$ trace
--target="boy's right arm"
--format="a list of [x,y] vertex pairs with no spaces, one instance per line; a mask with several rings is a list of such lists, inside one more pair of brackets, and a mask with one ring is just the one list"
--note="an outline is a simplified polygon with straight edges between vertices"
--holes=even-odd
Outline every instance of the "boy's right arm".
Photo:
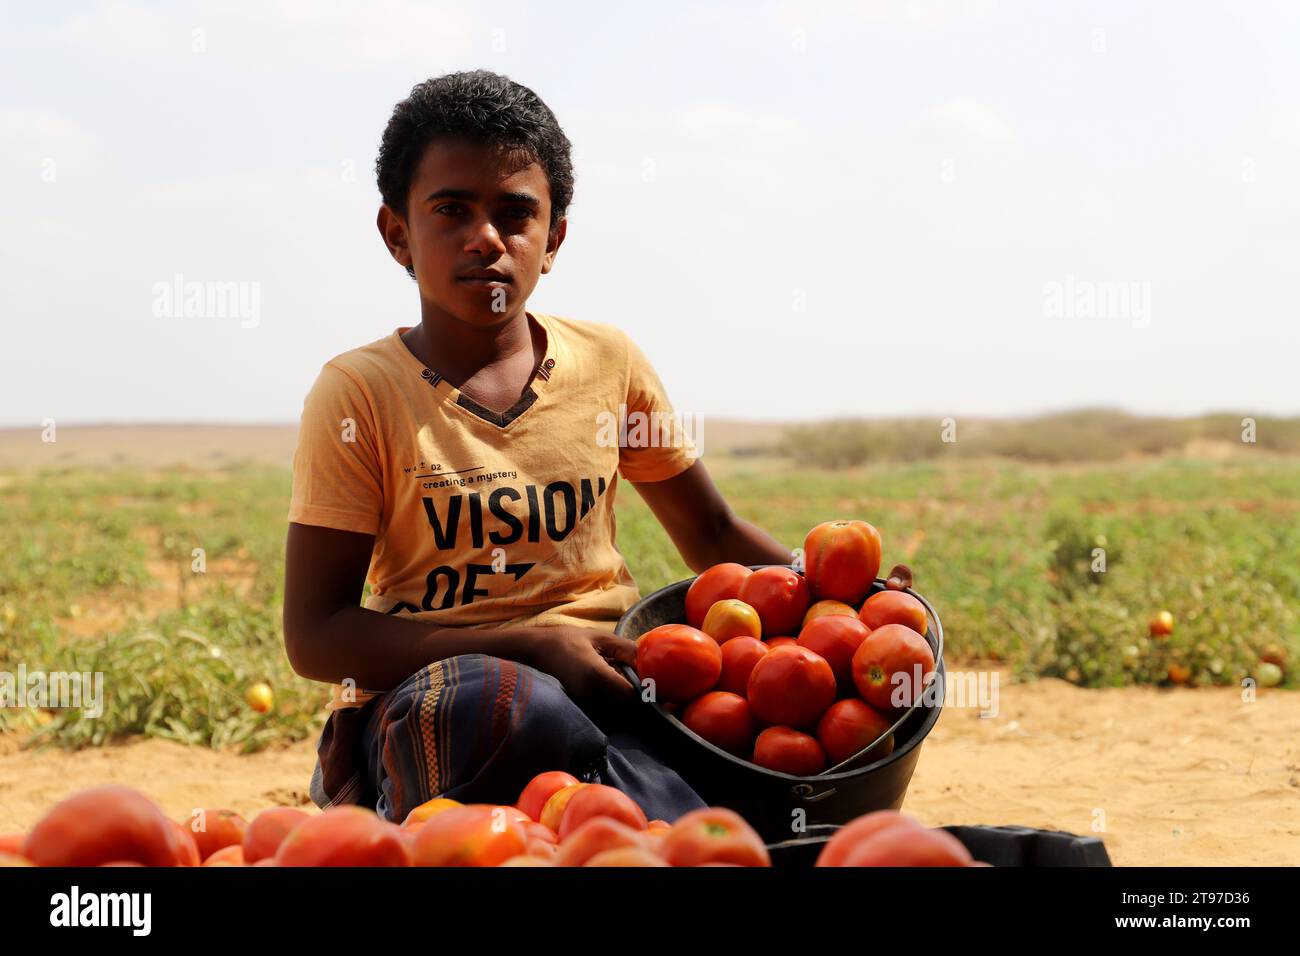
[[372,535],[291,522],[287,536],[283,625],[287,655],[296,672],[309,679],[338,683],[349,677],[360,690],[387,691],[432,662],[461,654],[484,653],[536,667],[558,678],[572,697],[585,697],[599,692],[630,698],[635,690],[613,665],[635,662],[635,643],[605,631],[571,626],[503,628],[439,627],[411,618],[389,615],[361,607],[358,603],[369,567],[374,539]]

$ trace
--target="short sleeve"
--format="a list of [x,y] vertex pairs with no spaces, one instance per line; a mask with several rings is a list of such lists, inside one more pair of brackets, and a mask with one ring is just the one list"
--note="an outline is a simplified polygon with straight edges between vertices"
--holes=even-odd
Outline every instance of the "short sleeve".
[[656,371],[636,344],[624,333],[623,337],[627,345],[628,381],[626,396],[626,441],[620,441],[619,470],[626,479],[635,482],[652,482],[666,480],[686,470],[698,456],[700,444],[692,416],[682,416],[677,414]]
[[383,476],[372,407],[360,385],[341,368],[326,364],[305,399],[293,464],[292,492],[288,518],[290,522],[377,535],[383,508]]

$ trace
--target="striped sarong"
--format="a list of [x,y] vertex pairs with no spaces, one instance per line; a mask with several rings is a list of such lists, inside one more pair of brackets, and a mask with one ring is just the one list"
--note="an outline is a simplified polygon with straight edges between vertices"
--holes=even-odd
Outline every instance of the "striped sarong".
[[430,664],[390,691],[356,708],[333,711],[321,736],[310,795],[320,808],[346,803],[370,805],[385,819],[400,823],[413,808],[438,796],[469,803],[512,804],[531,777],[546,770],[566,770],[580,780],[614,786],[632,797],[651,818],[671,820],[705,802],[630,729],[628,708],[636,706],[588,702],[580,707],[553,676],[516,662],[472,653]]

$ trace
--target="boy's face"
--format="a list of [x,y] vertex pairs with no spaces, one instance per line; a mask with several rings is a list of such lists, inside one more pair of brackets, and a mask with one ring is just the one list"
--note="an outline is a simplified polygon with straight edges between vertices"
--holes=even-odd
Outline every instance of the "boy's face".
[[477,325],[496,325],[520,312],[542,273],[549,272],[565,233],[565,221],[558,223],[554,234],[550,230],[551,201],[548,179],[536,162],[518,169],[519,161],[487,146],[460,141],[435,141],[428,146],[413,178],[405,218],[385,205],[380,208],[378,227],[391,253],[399,264],[413,266],[424,303],[465,322]]

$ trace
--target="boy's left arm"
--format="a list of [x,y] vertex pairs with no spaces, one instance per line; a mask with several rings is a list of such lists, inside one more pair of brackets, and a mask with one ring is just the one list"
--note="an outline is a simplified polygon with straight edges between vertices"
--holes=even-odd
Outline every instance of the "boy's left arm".
[[632,483],[669,535],[685,562],[697,574],[718,563],[733,562],[744,565],[761,564],[791,564],[793,553],[757,525],[736,516],[717,488],[701,460],[697,458],[690,466],[676,476],[661,481]]

